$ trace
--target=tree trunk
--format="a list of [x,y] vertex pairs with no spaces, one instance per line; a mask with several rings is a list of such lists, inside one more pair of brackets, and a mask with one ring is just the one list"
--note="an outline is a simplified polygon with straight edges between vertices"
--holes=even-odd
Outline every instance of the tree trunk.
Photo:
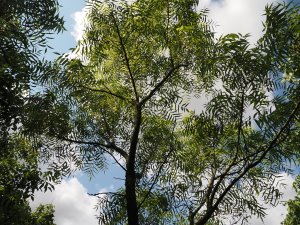
[[126,199],[126,204],[128,221],[128,225],[137,225],[139,224],[138,215],[138,206],[136,198],[136,177],[135,166],[136,152],[139,139],[139,135],[141,123],[141,108],[139,104],[137,104],[136,108],[136,112],[134,128],[132,135],[131,140],[128,159],[126,163],[126,175],[125,179]]
[[135,177],[134,171],[129,171],[127,167],[125,184],[126,192],[126,198],[127,206],[126,204],[127,209],[128,225],[137,225],[139,224],[138,219],[138,210],[136,198],[135,186],[136,179]]

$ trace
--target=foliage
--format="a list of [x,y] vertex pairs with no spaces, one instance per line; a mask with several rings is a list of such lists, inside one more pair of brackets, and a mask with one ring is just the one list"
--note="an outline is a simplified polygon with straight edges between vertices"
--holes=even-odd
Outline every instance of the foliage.
[[1,26],[0,33],[0,62],[1,80],[0,99],[1,103],[0,114],[0,123],[2,131],[12,126],[16,130],[22,116],[22,107],[25,103],[29,92],[30,79],[33,81],[44,69],[42,63],[38,57],[47,46],[46,35],[50,32],[60,32],[63,28],[63,21],[57,14],[58,6],[57,1],[53,0],[41,1],[34,0],[34,1],[17,0],[7,1],[5,0],[0,2],[0,22]]
[[52,181],[58,178],[58,173],[52,172],[42,173],[38,166],[38,152],[33,140],[27,136],[22,135],[24,129],[23,124],[28,115],[26,109],[31,107],[30,102],[32,88],[35,81],[39,76],[47,72],[49,65],[41,59],[43,52],[47,50],[47,39],[49,34],[55,32],[59,32],[63,30],[63,21],[58,14],[58,4],[56,0],[39,1],[35,0],[31,1],[21,0],[4,0],[0,2],[0,116],[0,222],[2,224],[32,224],[30,210],[26,199],[33,198],[34,191],[52,189]]
[[38,225],[55,225],[54,222],[54,206],[50,204],[46,204],[48,205],[39,205],[36,209],[32,214],[33,220],[34,222],[31,224]]
[[57,180],[59,177],[59,173],[50,171],[45,173],[42,173],[38,166],[38,160],[37,149],[32,146],[29,141],[22,137],[16,136],[11,136],[8,142],[2,145],[0,159],[0,168],[1,172],[0,177],[0,218],[1,224],[14,224],[14,220],[17,225],[21,223],[17,221],[26,221],[30,214],[30,209],[26,200],[30,197],[33,201],[35,190],[53,190],[53,186],[52,182]]
[[296,178],[294,183],[293,186],[297,194],[295,197],[295,199],[287,201],[288,211],[288,212],[285,219],[282,223],[284,225],[296,225],[300,223],[300,178],[299,174]]
[[[299,135],[299,47],[299,7],[290,5],[271,5],[266,7],[266,23],[263,37],[251,48],[246,36],[238,34],[229,34],[216,39],[211,29],[211,24],[207,17],[207,11],[197,11],[197,1],[183,1],[179,0],[157,1],[138,0],[130,4],[125,1],[101,1],[91,0],[86,4],[89,8],[84,36],[75,50],[78,58],[60,57],[55,73],[41,77],[41,83],[49,86],[44,95],[40,94],[34,113],[46,119],[41,121],[27,120],[25,125],[36,128],[31,130],[41,144],[45,160],[58,159],[53,166],[68,174],[75,168],[85,170],[91,177],[100,170],[105,169],[110,157],[125,171],[125,186],[114,193],[99,193],[100,223],[105,224],[221,224],[225,216],[233,216],[232,224],[239,221],[246,222],[250,215],[265,216],[264,209],[258,202],[258,195],[267,203],[276,205],[281,195],[277,187],[276,178],[281,171],[289,172],[289,163],[298,157]],[[189,111],[187,107],[191,97],[208,94],[208,102],[201,113]]]
[[54,206],[52,205],[39,205],[35,211],[33,213],[27,201],[23,200],[19,198],[15,198],[17,204],[11,205],[10,211],[3,212],[1,209],[0,214],[0,218],[1,224],[6,225],[21,225],[19,224],[26,225],[55,225],[54,222]]
[[[3,197],[8,197],[7,193],[3,193],[2,189],[1,191],[1,201],[0,214],[0,218],[1,224],[6,225],[8,225],[31,224],[32,220],[31,219],[31,210],[29,205],[27,201],[24,201],[19,195],[18,197],[16,193],[15,192],[13,197],[10,193],[10,199],[6,200],[3,201]],[[3,204],[8,204],[6,205]]]
[[[283,171],[289,172],[290,162],[299,156],[299,111],[299,73],[295,71],[294,78],[287,82],[281,74],[287,70],[286,58],[288,54],[291,65],[298,60],[293,46],[299,43],[299,28],[294,28],[294,21],[299,18],[299,8],[283,5],[272,5],[266,8],[267,18],[265,34],[252,49],[245,36],[230,34],[222,37],[217,41],[218,59],[215,64],[219,71],[215,87],[210,91],[211,97],[205,108],[206,110],[199,115],[192,115],[184,120],[184,124],[186,128],[181,136],[185,147],[177,151],[177,156],[173,161],[172,176],[164,178],[167,186],[161,189],[167,192],[175,192],[173,206],[177,204],[181,211],[190,217],[191,224],[205,224],[210,217],[232,216],[234,220],[232,223],[242,220],[246,222],[251,215],[256,215],[261,218],[265,216],[264,209],[257,201],[259,195],[267,203],[276,205],[281,194],[276,188],[278,174]],[[271,29],[276,25],[278,34]],[[286,31],[291,34],[286,41]]]

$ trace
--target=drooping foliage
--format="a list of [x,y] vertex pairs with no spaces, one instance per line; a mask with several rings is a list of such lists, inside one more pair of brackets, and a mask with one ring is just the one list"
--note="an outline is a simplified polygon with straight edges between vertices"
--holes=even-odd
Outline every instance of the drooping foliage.
[[[126,1],[101,1],[89,0],[87,4],[89,11],[84,35],[74,51],[78,57],[60,57],[55,75],[43,76],[41,82],[49,87],[33,112],[44,120],[38,121],[30,120],[26,121],[41,144],[45,159],[49,160],[56,159],[53,166],[69,174],[74,168],[82,169],[91,176],[105,168],[110,159],[114,160],[125,173],[124,187],[113,193],[99,194],[100,224],[221,224],[223,219],[229,216],[233,217],[232,223],[239,221],[246,222],[250,215],[264,216],[264,209],[258,201],[259,196],[267,203],[276,205],[281,195],[276,187],[278,172],[289,172],[289,163],[299,156],[299,70],[298,66],[299,54],[299,6],[277,4],[266,7],[266,18],[264,34],[254,47],[247,41],[247,35],[230,34],[215,38],[205,10],[197,10],[197,1],[170,0],[166,1],[141,0],[130,3]],[[196,112],[190,112],[187,107],[190,101],[197,101],[196,96],[207,95],[207,105]]]

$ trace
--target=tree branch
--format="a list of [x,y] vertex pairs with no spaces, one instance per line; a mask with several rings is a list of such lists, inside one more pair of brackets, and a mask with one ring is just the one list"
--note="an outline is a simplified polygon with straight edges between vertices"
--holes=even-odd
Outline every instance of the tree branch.
[[235,158],[236,158],[238,151],[240,147],[241,137],[242,128],[243,124],[243,120],[244,106],[244,90],[242,90],[241,103],[240,111],[239,120],[238,133],[238,137],[237,150]]
[[216,180],[215,176],[215,172],[213,170],[212,175],[208,183],[208,186],[207,191],[203,199],[198,206],[194,211],[190,212],[189,218],[190,222],[190,225],[194,225],[195,222],[194,219],[196,215],[203,206],[205,203],[209,201],[209,195],[210,195],[213,188],[214,181]]
[[296,106],[290,115],[288,119],[274,138],[263,152],[263,153],[256,161],[249,164],[246,167],[243,172],[241,172],[238,176],[234,178],[231,182],[220,195],[211,209],[207,209],[206,213],[205,214],[196,224],[197,225],[204,225],[215,211],[218,207],[219,205],[226,195],[236,183],[237,182],[242,178],[243,178],[246,173],[251,169],[258,165],[258,164],[262,162],[262,161],[270,150],[272,149],[281,136],[284,131],[290,126],[290,124],[295,117],[296,113],[298,113],[298,112],[300,108],[300,102],[298,102]]
[[160,166],[156,176],[155,177],[153,182],[145,196],[138,206],[138,209],[140,209],[142,205],[146,200],[149,196],[156,183],[158,178],[160,175],[161,171],[163,167],[166,163],[169,157],[174,150],[175,149],[171,147],[171,148],[164,160]]
[[236,151],[234,157],[232,161],[225,170],[224,173],[218,176],[219,179],[215,186],[212,190],[210,197],[211,204],[217,191],[219,187],[224,179],[228,174],[232,167],[238,164],[236,161],[237,160],[241,142],[241,137],[243,122],[244,104],[245,99],[243,86],[242,88],[241,105],[240,104],[239,116],[238,133],[238,137]]
[[189,65],[187,64],[180,64],[176,66],[171,68],[166,74],[164,78],[157,84],[156,85],[145,98],[141,100],[140,104],[141,106],[143,105],[156,93],[164,84],[174,73],[177,70],[182,67],[186,67]]
[[88,195],[93,196],[95,196],[99,198],[99,195],[115,195],[124,197],[125,195],[120,193],[112,192],[101,192],[97,193],[88,193]]
[[113,14],[112,13],[113,22],[116,28],[117,33],[119,40],[124,56],[124,57],[126,64],[127,69],[129,73],[131,82],[133,87],[136,102],[139,102],[139,98],[135,82],[131,68],[129,60],[123,39],[120,32],[119,27],[115,18]]
[[108,89],[109,90],[99,89],[93,88],[82,85],[79,85],[78,87],[86,89],[90,91],[96,92],[105,93],[118,98],[125,101],[127,101],[129,100],[124,97],[120,95],[116,94],[112,92]]
[[[115,145],[114,143],[104,144],[98,142],[82,141],[72,139],[64,137],[58,137],[58,138],[63,140],[66,141],[78,144],[84,144],[91,145],[99,147],[103,147],[111,149],[118,153],[126,160],[127,160],[128,156],[127,152]],[[105,149],[103,149],[105,152],[111,155],[112,153]]]
[[116,157],[112,154],[113,153],[107,152],[115,161],[125,172],[126,170],[126,168],[119,162],[120,161],[116,159]]

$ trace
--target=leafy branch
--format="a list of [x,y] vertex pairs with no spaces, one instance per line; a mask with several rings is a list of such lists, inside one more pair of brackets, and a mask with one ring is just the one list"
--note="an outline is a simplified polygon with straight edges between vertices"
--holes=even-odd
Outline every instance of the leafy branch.
[[114,23],[119,40],[120,45],[122,49],[122,51],[124,55],[124,57],[126,64],[127,69],[129,73],[130,78],[133,88],[135,96],[136,102],[139,102],[139,97],[136,86],[133,74],[131,68],[128,56],[125,45],[123,41],[119,27],[117,22],[113,14],[111,14],[113,19],[113,23]]
[[209,219],[214,212],[215,212],[219,205],[227,194],[236,183],[245,176],[249,170],[253,168],[263,161],[265,157],[270,151],[281,137],[281,136],[291,124],[296,115],[299,111],[300,107],[300,103],[299,101],[296,105],[296,106],[290,115],[285,123],[277,134],[267,147],[263,152],[262,154],[256,161],[249,164],[245,168],[237,177],[235,177],[225,189],[216,200],[212,207],[207,209],[205,214],[199,221],[194,224],[198,225],[204,225]]

